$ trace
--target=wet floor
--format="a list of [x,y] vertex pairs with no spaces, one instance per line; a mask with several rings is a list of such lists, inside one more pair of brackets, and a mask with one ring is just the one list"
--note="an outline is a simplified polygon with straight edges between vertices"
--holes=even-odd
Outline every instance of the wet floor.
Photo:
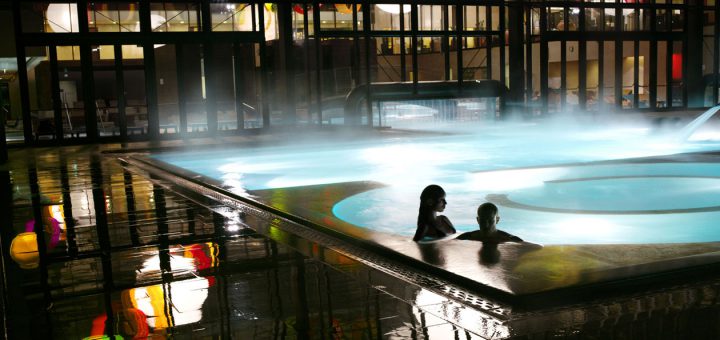
[[179,190],[176,185],[133,168],[126,168],[112,156],[101,154],[96,146],[10,151],[11,162],[0,170],[2,273],[2,330],[9,339],[155,338],[244,339],[472,339],[495,338],[543,339],[547,338],[638,339],[679,338],[711,339],[720,337],[720,280],[710,278],[700,282],[674,282],[671,286],[599,299],[591,298],[586,304],[547,308],[521,309],[490,300],[479,303],[433,282],[421,284],[407,280],[408,273],[383,271],[376,266],[295,235],[276,219],[248,219],[240,212],[202,196]]

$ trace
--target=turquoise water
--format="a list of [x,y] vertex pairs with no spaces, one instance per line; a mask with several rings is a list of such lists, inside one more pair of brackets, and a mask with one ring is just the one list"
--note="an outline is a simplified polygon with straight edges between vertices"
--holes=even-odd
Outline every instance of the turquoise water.
[[678,144],[677,138],[655,135],[645,128],[595,127],[572,131],[564,127],[518,124],[477,127],[471,133],[395,138],[364,142],[308,141],[291,146],[226,149],[217,151],[158,153],[151,157],[222,181],[231,190],[241,194],[253,190],[356,181],[374,181],[384,183],[386,187],[358,194],[338,202],[332,210],[336,216],[357,226],[407,236],[414,233],[419,193],[427,185],[433,183],[443,186],[447,193],[448,206],[445,213],[461,232],[476,229],[475,208],[488,199],[500,205],[501,222],[498,227],[530,241],[546,244],[657,243],[720,241],[720,163],[704,162],[675,163],[652,160],[642,163],[621,161],[627,159],[693,152],[720,150],[720,140],[707,139]]

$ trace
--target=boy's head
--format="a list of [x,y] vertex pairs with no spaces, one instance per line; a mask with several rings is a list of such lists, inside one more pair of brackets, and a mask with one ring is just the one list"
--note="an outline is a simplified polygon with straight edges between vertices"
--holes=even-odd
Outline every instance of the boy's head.
[[495,227],[495,226],[499,220],[498,207],[491,202],[487,202],[480,205],[477,210],[477,221],[479,225],[481,230],[489,230]]

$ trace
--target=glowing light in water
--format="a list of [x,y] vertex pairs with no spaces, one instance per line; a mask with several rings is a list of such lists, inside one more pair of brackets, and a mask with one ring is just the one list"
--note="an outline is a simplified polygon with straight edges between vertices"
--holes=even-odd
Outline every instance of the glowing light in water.
[[597,238],[606,240],[611,239],[622,240],[624,237],[622,231],[627,228],[602,218],[596,217],[572,217],[570,218],[563,218],[556,221],[549,222],[549,228],[555,232],[560,241],[565,238],[576,239],[588,239]]
[[470,179],[470,190],[496,191],[511,190],[543,186],[545,181],[560,178],[567,173],[567,170],[558,168],[544,169],[524,169],[500,171],[496,171],[477,173],[469,175]]

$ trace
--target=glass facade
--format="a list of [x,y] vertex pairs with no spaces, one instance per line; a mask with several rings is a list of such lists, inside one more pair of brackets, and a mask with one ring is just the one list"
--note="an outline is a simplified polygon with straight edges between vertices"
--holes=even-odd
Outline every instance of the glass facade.
[[360,1],[348,3],[299,1],[291,3],[190,1],[143,2],[139,1],[82,2],[46,2],[24,1],[13,5],[18,51],[19,74],[7,88],[23,95],[10,116],[31,127],[25,129],[24,142],[69,138],[92,141],[101,138],[153,138],[221,134],[274,125],[317,125],[346,123],[345,100],[353,92],[364,91],[361,124],[375,125],[373,115],[377,110],[367,83],[406,82],[415,96],[421,82],[444,82],[460,88],[466,81],[494,81],[506,87],[515,112],[500,110],[499,116],[513,114],[540,116],[562,111],[589,112],[680,109],[713,106],[720,95],[718,86],[717,3],[673,0],[609,1],[596,0],[564,2],[533,1],[522,4],[493,0],[481,4],[465,2],[379,3]]

